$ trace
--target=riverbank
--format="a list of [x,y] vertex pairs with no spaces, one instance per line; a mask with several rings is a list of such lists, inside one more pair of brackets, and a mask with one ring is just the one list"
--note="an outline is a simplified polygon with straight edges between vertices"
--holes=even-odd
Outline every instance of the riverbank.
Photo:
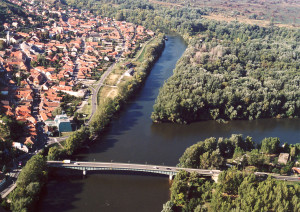
[[[114,76],[112,77],[116,80],[112,80],[109,77],[105,83],[107,86],[106,88],[102,88],[98,95],[99,101],[99,109],[91,121],[90,126],[90,134],[93,135],[98,134],[104,130],[109,123],[113,117],[123,106],[138,90],[143,84],[151,69],[153,65],[159,57],[164,48],[165,42],[164,44],[163,34],[161,34],[147,45],[150,45],[144,49],[144,61],[131,60],[126,63],[135,69],[131,69],[135,72],[132,77],[128,76],[127,79],[122,78],[122,82],[118,84],[118,79],[123,76],[123,73],[126,72],[120,63],[116,65],[116,67],[113,72]],[[117,92],[117,94],[111,95],[112,91]]]

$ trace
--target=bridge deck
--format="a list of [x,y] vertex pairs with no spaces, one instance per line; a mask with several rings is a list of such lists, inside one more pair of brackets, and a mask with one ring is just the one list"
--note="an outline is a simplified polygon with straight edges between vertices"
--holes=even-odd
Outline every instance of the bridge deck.
[[[74,169],[86,171],[89,170],[112,170],[140,172],[149,173],[154,173],[168,175],[171,177],[177,174],[179,171],[184,170],[188,172],[195,172],[201,175],[206,176],[212,176],[215,181],[217,181],[218,175],[223,171],[217,170],[200,169],[184,168],[168,166],[163,166],[144,164],[122,163],[95,162],[78,162],[72,161],[69,163],[65,163],[62,161],[47,161],[48,165],[52,167],[58,167]],[[266,176],[270,175],[274,178],[279,180],[292,181],[300,181],[300,177],[290,176],[283,176],[277,175],[270,173],[258,172],[253,173],[259,176]]]
[[117,163],[95,162],[75,162],[73,161],[69,163],[65,163],[61,161],[48,161],[48,165],[54,167],[61,167],[80,170],[113,170],[126,171],[145,172],[162,174],[167,175],[176,175],[179,171],[184,170],[188,172],[195,172],[199,174],[209,176],[217,175],[222,171],[218,170],[209,170],[201,169],[183,168],[168,166],[161,166],[145,164],[122,163]]

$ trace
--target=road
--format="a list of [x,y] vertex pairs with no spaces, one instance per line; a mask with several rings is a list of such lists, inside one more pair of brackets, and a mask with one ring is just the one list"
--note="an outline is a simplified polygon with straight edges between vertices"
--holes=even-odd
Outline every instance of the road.
[[104,82],[108,75],[112,72],[113,68],[115,65],[115,63],[113,63],[104,73],[101,77],[99,81],[98,81],[96,85],[96,89],[92,88],[92,109],[91,114],[88,121],[88,124],[90,124],[90,122],[92,119],[96,110],[97,110],[98,102],[98,94],[100,89],[103,85]]
[[285,176],[271,173],[261,172],[256,172],[253,174],[258,175],[270,175],[274,178],[278,180],[288,181],[293,182],[300,182],[300,177],[294,176]]

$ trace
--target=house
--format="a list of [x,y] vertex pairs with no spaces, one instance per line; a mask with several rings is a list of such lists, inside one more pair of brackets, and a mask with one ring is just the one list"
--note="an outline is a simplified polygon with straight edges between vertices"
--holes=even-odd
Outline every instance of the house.
[[278,163],[281,164],[287,164],[287,162],[288,162],[290,157],[289,153],[280,153],[278,160]]
[[300,174],[300,168],[298,167],[293,167],[292,169],[294,173]]
[[132,69],[127,70],[124,75],[125,76],[129,76],[129,77],[133,76],[135,71],[133,70],[135,69],[130,68]]
[[24,38],[23,36],[19,35],[14,35],[10,40],[10,42],[14,44],[23,42]]
[[27,153],[28,153],[29,150],[28,150],[27,146],[24,145],[18,142],[13,142],[12,144],[14,148],[16,148]]
[[60,115],[56,115],[55,120],[54,118],[54,122],[55,122],[59,132],[71,132],[72,130],[70,121],[66,114],[62,114]]

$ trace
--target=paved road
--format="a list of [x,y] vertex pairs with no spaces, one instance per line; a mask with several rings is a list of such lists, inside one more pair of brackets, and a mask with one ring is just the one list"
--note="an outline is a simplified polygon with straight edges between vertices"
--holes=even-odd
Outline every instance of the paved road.
[[15,181],[16,181],[16,180],[5,189],[1,192],[1,197],[2,199],[6,198],[9,194],[11,192],[15,189],[17,185]]
[[101,77],[99,81],[98,81],[96,85],[96,89],[92,88],[92,111],[90,117],[88,121],[88,125],[89,124],[93,117],[96,110],[97,110],[98,102],[98,94],[100,89],[103,85],[104,82],[108,75],[112,72],[113,68],[115,65],[115,63],[113,63],[104,73]]
[[278,180],[289,181],[294,182],[298,182],[296,181],[300,182],[300,177],[294,176],[285,176],[271,173],[261,172],[256,172],[253,174],[258,175],[270,175],[274,178]]

